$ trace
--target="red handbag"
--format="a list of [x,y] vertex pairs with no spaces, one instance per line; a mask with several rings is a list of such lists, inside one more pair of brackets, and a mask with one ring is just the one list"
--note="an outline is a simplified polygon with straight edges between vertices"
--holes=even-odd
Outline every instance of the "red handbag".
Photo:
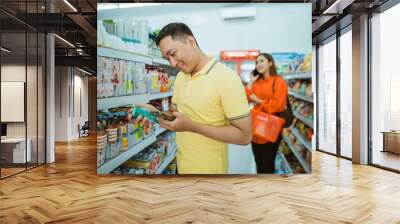
[[253,109],[251,110],[252,118],[252,122],[253,136],[263,141],[270,142],[276,142],[276,141],[281,133],[283,127],[285,123],[285,120],[275,115],[271,114],[261,111],[263,105],[262,103],[259,109]]

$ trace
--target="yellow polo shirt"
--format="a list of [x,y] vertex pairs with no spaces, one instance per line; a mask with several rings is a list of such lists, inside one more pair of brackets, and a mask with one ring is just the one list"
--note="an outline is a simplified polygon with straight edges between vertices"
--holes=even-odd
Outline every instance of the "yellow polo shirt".
[[[212,58],[200,71],[193,76],[179,72],[175,82],[172,103],[176,104],[179,112],[183,113],[190,119],[198,123],[216,126],[223,126],[228,125],[230,120],[238,119],[249,116],[249,108],[244,87],[241,82],[240,77],[229,68],[223,64]],[[226,174],[228,166],[228,157],[227,144],[209,138],[192,132],[176,132],[176,139],[178,147],[177,158],[178,171],[182,174]]]

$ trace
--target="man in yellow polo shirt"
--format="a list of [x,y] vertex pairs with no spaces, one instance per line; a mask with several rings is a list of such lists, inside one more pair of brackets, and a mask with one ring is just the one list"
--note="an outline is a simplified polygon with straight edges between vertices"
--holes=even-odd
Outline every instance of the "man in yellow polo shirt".
[[251,122],[248,104],[244,88],[238,75],[214,58],[207,57],[198,46],[195,38],[189,27],[182,23],[170,23],[161,30],[156,42],[160,48],[163,56],[169,61],[170,65],[180,70],[176,78],[172,100],[175,119],[174,121],[160,120],[161,126],[177,133],[176,139],[178,147],[177,157],[178,173],[183,174],[227,174],[228,158],[227,143],[246,145],[250,143],[252,137]]

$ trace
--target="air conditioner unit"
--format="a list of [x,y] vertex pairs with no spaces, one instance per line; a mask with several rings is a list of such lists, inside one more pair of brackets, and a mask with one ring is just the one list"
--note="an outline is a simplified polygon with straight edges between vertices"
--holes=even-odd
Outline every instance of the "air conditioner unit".
[[221,12],[221,15],[224,20],[239,19],[250,19],[255,17],[256,13],[256,8],[253,6],[248,6],[244,7],[236,7],[223,9]]

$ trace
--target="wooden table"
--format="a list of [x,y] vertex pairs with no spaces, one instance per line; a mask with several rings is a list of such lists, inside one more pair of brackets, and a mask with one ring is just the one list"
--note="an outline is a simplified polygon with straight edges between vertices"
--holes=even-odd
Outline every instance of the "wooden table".
[[383,151],[381,152],[390,152],[398,154],[400,154],[400,131],[384,131],[380,132],[383,133]]

